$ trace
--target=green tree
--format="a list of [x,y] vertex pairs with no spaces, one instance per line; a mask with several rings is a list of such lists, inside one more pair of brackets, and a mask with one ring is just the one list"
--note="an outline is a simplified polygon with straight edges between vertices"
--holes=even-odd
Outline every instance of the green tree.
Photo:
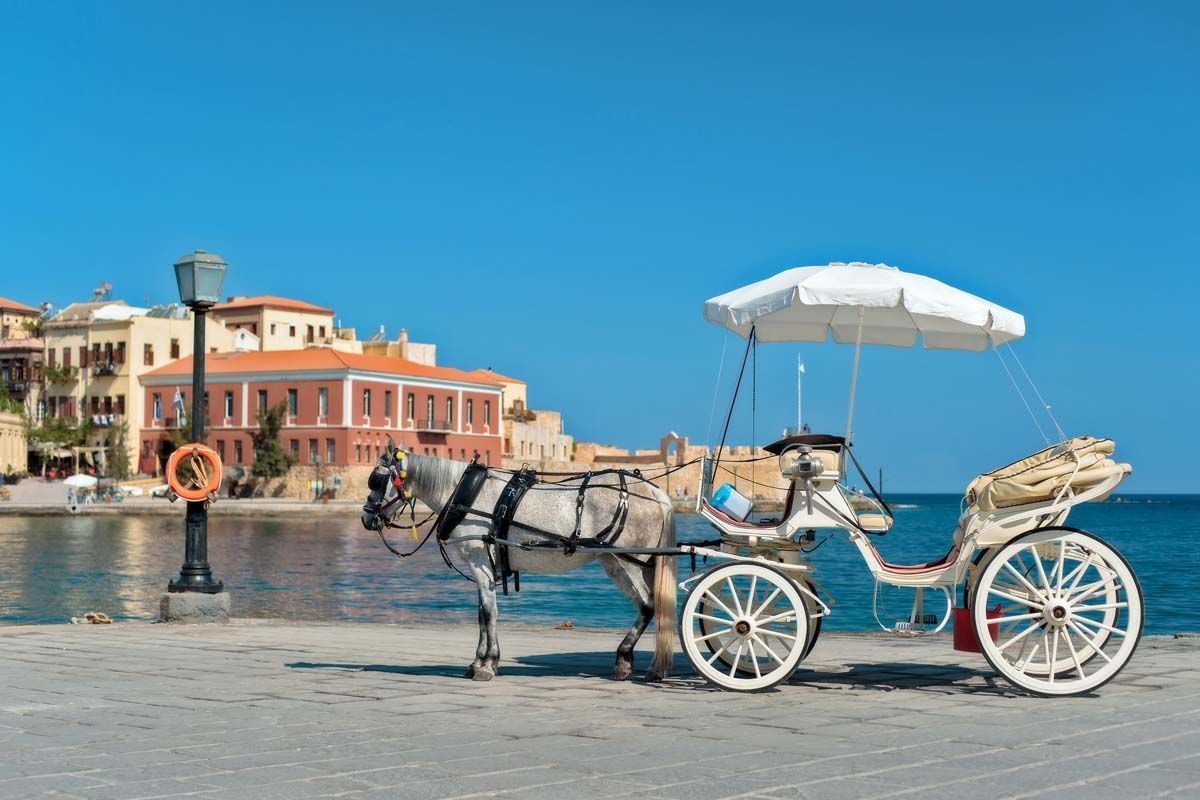
[[129,429],[128,423],[122,419],[109,430],[106,441],[106,466],[107,476],[117,480],[127,480],[131,475],[131,466],[127,448],[128,433]]
[[280,439],[280,434],[287,409],[286,401],[282,401],[269,409],[260,409],[257,414],[258,430],[252,434],[254,453],[254,462],[251,467],[251,474],[267,479],[285,476],[295,462],[295,458],[284,448]]

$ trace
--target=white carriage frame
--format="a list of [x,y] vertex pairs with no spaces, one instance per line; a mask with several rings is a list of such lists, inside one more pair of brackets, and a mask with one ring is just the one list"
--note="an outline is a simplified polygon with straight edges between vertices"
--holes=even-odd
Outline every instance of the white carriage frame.
[[[684,545],[684,552],[731,561],[758,563],[784,571],[800,591],[815,602],[813,617],[829,615],[832,604],[817,595],[820,586],[812,579],[813,567],[805,561],[798,535],[821,529],[840,529],[846,532],[862,557],[875,581],[873,609],[877,621],[883,629],[895,632],[879,619],[878,601],[880,585],[916,589],[909,620],[923,618],[925,589],[943,592],[947,607],[933,630],[909,629],[910,633],[940,632],[950,619],[957,589],[972,568],[977,552],[1000,547],[1019,535],[1041,528],[1063,525],[1073,506],[1105,499],[1127,477],[1125,472],[1113,474],[1098,483],[1075,490],[1073,484],[1079,472],[1079,464],[1054,496],[1037,502],[984,511],[962,510],[949,552],[940,561],[911,566],[886,563],[868,539],[868,534],[847,522],[858,518],[841,483],[841,471],[828,469],[814,480],[812,513],[798,479],[791,514],[774,526],[736,521],[713,508],[705,498],[710,495],[711,473],[706,457],[698,493],[697,511],[720,531],[723,542],[720,549]],[[698,574],[678,584],[685,590]]]

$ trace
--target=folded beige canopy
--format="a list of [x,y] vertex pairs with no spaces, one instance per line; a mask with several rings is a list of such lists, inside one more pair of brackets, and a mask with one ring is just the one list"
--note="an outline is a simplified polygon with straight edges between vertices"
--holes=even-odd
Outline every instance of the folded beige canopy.
[[1042,450],[1030,456],[978,477],[967,487],[966,497],[972,511],[988,511],[1053,499],[1068,483],[1075,492],[1097,485],[1118,474],[1127,475],[1133,470],[1130,465],[1117,463],[1110,458],[1116,448],[1113,440],[1081,435]]

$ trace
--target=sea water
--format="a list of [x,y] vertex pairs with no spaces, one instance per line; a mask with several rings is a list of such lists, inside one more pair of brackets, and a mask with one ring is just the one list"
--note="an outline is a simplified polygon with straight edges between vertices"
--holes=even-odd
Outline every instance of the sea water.
[[[208,551],[214,572],[232,594],[235,616],[327,621],[474,622],[476,588],[446,568],[432,543],[412,559],[395,559],[355,517],[315,515],[310,519],[211,518]],[[177,517],[0,517],[0,623],[59,623],[92,610],[106,612],[117,620],[156,619],[159,596],[179,568],[183,550],[182,514]],[[1132,565],[1144,591],[1148,633],[1200,632],[1200,604],[1195,587],[1200,559],[1200,496],[1128,496],[1114,502],[1076,507],[1069,524],[1091,531],[1118,548]],[[522,575],[521,591],[500,599],[501,620],[548,626],[570,621],[577,626],[625,628],[633,620],[633,609],[595,564],[564,576]],[[897,518],[893,530],[873,542],[887,561],[909,563],[938,559],[948,549],[959,510],[958,495],[898,495],[889,498]],[[811,553],[817,579],[835,599],[832,615],[823,622],[827,630],[864,631],[877,628],[871,612],[873,582],[856,548],[838,534]],[[714,530],[698,515],[678,515],[679,540],[713,538]],[[392,543],[404,550],[412,546],[405,531],[390,531]],[[892,610],[905,611],[906,598],[884,595]],[[678,560],[681,577],[690,571],[689,558]]]

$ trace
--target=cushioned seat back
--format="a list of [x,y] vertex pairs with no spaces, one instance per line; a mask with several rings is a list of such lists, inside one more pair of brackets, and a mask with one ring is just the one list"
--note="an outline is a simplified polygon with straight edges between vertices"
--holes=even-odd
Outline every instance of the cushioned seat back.
[[1086,436],[1074,438],[1045,449],[1025,458],[978,477],[966,489],[966,499],[974,510],[985,511],[1036,502],[1054,497],[1069,482],[1076,488],[1093,486],[1114,475],[1116,470],[1125,469],[1108,458],[1115,450],[1115,444],[1112,440]]

